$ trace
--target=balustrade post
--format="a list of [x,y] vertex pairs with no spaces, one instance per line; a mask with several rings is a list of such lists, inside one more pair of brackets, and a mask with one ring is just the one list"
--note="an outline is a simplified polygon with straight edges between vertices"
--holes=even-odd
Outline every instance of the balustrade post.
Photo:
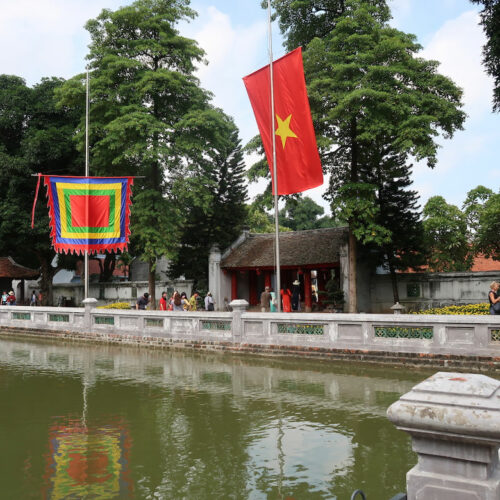
[[387,409],[388,417],[399,429],[409,433],[412,438],[413,449],[418,455],[418,464],[407,473],[407,500],[498,500],[500,496],[500,475],[499,458],[500,436],[500,381],[483,375],[439,372],[416,386]]
[[249,304],[246,300],[242,299],[238,299],[230,302],[229,306],[230,305],[232,309],[232,320],[231,324],[232,340],[235,344],[241,342],[243,331],[243,322],[241,317],[244,312],[248,309]]
[[89,332],[91,332],[92,328],[92,324],[91,311],[95,308],[98,301],[94,298],[87,298],[82,301],[83,304],[85,309],[84,318],[84,323],[85,329]]

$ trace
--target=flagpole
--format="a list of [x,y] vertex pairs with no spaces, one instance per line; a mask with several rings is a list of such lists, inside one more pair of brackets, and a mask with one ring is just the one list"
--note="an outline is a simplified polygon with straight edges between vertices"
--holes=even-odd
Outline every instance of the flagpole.
[[[85,177],[89,177],[89,72],[87,68],[86,79],[86,117],[85,124],[86,122],[85,135]],[[89,296],[89,267],[88,250],[85,250],[84,255],[84,299],[87,299]]]
[[277,311],[281,313],[281,299],[280,295],[281,287],[280,264],[279,237],[279,221],[278,198],[278,183],[276,159],[276,138],[274,130],[274,118],[275,114],[274,105],[274,87],[273,64],[272,36],[271,15],[271,0],[268,0],[268,27],[269,49],[270,88],[271,102],[271,118],[270,122],[272,142],[273,162],[274,197],[275,225],[275,246],[276,268],[276,283]]

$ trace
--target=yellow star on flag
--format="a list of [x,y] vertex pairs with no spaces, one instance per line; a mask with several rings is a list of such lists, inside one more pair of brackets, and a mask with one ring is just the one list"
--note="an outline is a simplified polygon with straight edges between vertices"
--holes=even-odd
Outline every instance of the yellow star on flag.
[[297,138],[297,136],[290,128],[290,122],[292,115],[290,114],[284,121],[276,114],[277,121],[278,123],[278,127],[275,134],[281,137],[283,149],[285,148],[286,141],[288,137]]

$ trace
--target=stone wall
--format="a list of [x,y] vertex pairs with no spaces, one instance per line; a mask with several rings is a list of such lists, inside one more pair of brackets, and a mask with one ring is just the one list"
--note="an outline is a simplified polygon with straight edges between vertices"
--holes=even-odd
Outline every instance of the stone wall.
[[[400,298],[400,303],[406,307],[408,311],[425,309],[444,306],[488,302],[487,296],[491,281],[500,281],[500,272],[491,271],[489,272],[463,272],[431,273],[405,273],[398,274],[398,290]],[[373,275],[370,280],[370,312],[376,313],[387,312],[394,303],[391,280],[390,275]]]
[[310,314],[247,313],[237,309],[233,301],[234,312],[215,312],[209,313],[112,310],[85,308],[0,307],[0,331],[4,334],[18,333],[117,343],[125,343],[197,349],[209,349],[269,355],[317,357],[323,359],[357,359],[365,361],[451,367],[458,366],[473,370],[500,371],[500,316],[433,316],[350,314]]

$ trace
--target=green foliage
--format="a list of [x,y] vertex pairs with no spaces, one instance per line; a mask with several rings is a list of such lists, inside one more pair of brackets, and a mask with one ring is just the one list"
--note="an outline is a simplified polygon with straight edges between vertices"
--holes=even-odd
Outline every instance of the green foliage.
[[55,78],[46,78],[32,88],[27,87],[20,77],[0,75],[0,174],[0,255],[13,255],[19,263],[42,270],[42,280],[41,287],[45,305],[51,302],[51,284],[53,275],[62,267],[75,269],[76,257],[64,257],[56,268],[51,265],[54,255],[49,235],[49,219],[44,201],[44,189],[42,184],[40,191],[38,209],[35,213],[35,228],[31,229],[30,218],[37,179],[31,176],[36,173],[70,175],[81,173],[82,160],[74,146],[72,135],[79,118],[78,111],[56,107],[55,91],[63,84],[63,80]]
[[426,309],[411,313],[412,314],[420,314],[443,315],[489,315],[489,303],[481,303],[479,304],[470,304],[455,306],[457,305],[445,306],[443,307]]
[[500,2],[497,0],[470,0],[474,3],[482,5],[483,9],[480,14],[481,18],[481,23],[487,38],[487,42],[483,48],[483,62],[489,75],[494,78],[493,107],[493,111],[500,111]]
[[500,193],[498,194],[492,194],[484,204],[479,216],[479,224],[475,235],[474,242],[476,251],[496,260],[500,260]]
[[425,234],[426,245],[429,251],[428,265],[431,271],[465,271],[471,268],[473,255],[467,237],[467,224],[466,217],[457,206],[449,204],[440,196],[434,196],[429,199],[423,210],[424,218],[423,223]]

